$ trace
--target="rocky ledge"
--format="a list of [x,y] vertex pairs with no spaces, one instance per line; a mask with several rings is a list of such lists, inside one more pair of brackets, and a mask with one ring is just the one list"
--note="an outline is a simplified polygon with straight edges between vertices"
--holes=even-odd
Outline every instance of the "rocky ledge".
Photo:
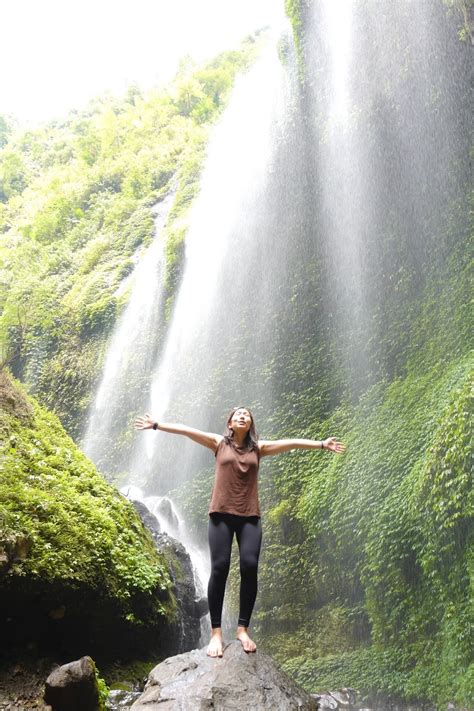
[[275,663],[270,657],[260,652],[253,654],[244,653],[241,643],[236,641],[226,645],[222,658],[209,658],[205,648],[168,658],[153,669],[149,676],[143,693],[132,706],[132,711],[198,711],[212,709],[216,711],[247,710],[259,711],[267,710],[292,711],[298,709],[310,711],[318,708],[317,701],[295,684]]

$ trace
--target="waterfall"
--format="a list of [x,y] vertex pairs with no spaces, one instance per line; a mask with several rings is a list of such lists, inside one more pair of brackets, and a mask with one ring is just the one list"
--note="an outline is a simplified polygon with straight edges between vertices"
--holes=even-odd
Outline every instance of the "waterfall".
[[[258,257],[258,234],[260,215],[264,213],[265,194],[272,175],[272,158],[284,127],[288,88],[286,72],[278,57],[276,42],[272,42],[249,72],[237,80],[229,105],[212,136],[201,181],[201,189],[192,210],[186,244],[184,274],[176,300],[166,342],[152,377],[150,400],[153,417],[175,419],[206,428],[214,410],[212,376],[223,351],[232,348],[233,339],[239,338],[239,319],[250,298],[258,298],[257,290],[261,288],[257,319],[262,317],[269,287],[265,282],[265,264],[261,265],[261,283],[255,288],[250,273]],[[150,462],[156,454],[152,467],[156,465],[155,482],[165,477],[176,485],[196,470],[196,445],[187,441],[173,442],[173,436],[158,434],[137,447],[129,468],[132,482],[150,469]],[[225,413],[241,396],[230,382],[225,392],[219,394],[219,401],[224,403],[219,422],[212,422],[212,427],[221,430]],[[270,343],[252,343],[254,355],[262,358]],[[243,271],[242,276],[234,271],[234,266]]]
[[132,273],[123,280],[117,291],[117,297],[127,288],[131,287],[131,297],[114,330],[107,353],[101,379],[89,417],[89,422],[83,443],[84,451],[100,469],[107,452],[114,447],[114,442],[121,430],[130,424],[123,421],[124,399],[131,385],[130,380],[135,383],[145,376],[152,364],[157,342],[162,305],[164,274],[164,245],[163,230],[176,193],[172,190],[154,209],[155,215],[155,231],[152,243],[142,254],[135,255],[135,267]]
[[308,5],[305,16],[305,122],[308,170],[312,176],[305,200],[313,200],[314,208],[308,219],[317,242],[321,295],[318,306],[325,311],[334,372],[345,395],[356,397],[380,377],[390,377],[393,366],[391,354],[380,347],[386,338],[383,325],[389,318],[389,306],[423,285],[427,249],[442,254],[443,246],[431,237],[446,224],[447,184],[453,197],[451,151],[465,119],[451,94],[463,81],[452,71],[462,50],[446,20],[443,5],[427,1],[391,3],[372,0],[364,4],[350,0],[321,0]]
[[341,334],[340,341],[344,341],[345,335],[357,331],[364,337],[355,339],[343,349],[345,354],[344,368],[349,379],[356,370],[365,370],[367,363],[364,345],[368,337],[368,325],[363,317],[366,312],[364,281],[362,260],[364,237],[366,226],[366,207],[370,198],[364,190],[364,181],[371,170],[370,164],[361,166],[362,157],[354,133],[354,106],[358,103],[353,91],[352,73],[354,69],[353,44],[355,40],[353,23],[354,3],[350,0],[325,0],[314,7],[313,30],[325,51],[326,76],[312,87],[312,97],[315,103],[320,103],[320,96],[325,96],[325,104],[320,110],[314,129],[319,145],[316,168],[320,176],[321,193],[319,197],[323,210],[321,225],[327,247],[329,265],[333,278],[329,288],[339,301],[338,310],[342,317],[339,324]]

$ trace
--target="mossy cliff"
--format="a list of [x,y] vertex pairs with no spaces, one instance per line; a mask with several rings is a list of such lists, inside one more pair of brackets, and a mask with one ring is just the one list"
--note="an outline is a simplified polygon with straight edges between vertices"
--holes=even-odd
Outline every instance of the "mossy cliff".
[[81,655],[87,652],[99,658],[114,655],[130,656],[151,649],[157,651],[168,648],[177,612],[167,560],[159,553],[132,505],[100,476],[91,463],[78,449],[64,431],[58,419],[35,402],[3,370],[0,374],[0,620],[1,655],[12,645],[32,646],[42,653]]

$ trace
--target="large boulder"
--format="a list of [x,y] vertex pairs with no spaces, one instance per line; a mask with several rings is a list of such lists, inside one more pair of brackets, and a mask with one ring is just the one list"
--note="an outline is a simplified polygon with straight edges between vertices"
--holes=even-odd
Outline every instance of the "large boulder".
[[94,662],[90,657],[85,656],[80,659],[59,667],[52,672],[46,680],[45,701],[52,707],[53,711],[99,711],[99,693]]
[[153,669],[149,676],[143,693],[132,707],[132,711],[199,711],[212,708],[216,711],[246,710],[251,711],[270,710],[287,711],[299,709],[307,711],[318,709],[316,700],[296,685],[285,673],[281,671],[270,657],[258,651],[253,654],[246,654],[240,642],[236,641],[226,646],[222,658],[209,658],[205,648],[168,658]]

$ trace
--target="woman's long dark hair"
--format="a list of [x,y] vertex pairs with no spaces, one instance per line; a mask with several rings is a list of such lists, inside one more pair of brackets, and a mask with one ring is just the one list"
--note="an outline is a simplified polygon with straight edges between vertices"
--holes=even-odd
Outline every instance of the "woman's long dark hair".
[[225,442],[235,449],[236,447],[234,440],[234,433],[230,425],[231,420],[235,412],[240,409],[245,409],[249,414],[251,418],[251,425],[244,442],[244,447],[250,451],[254,450],[258,452],[258,436],[255,427],[253,414],[249,408],[245,406],[238,406],[232,409],[227,419],[226,428],[223,436]]

